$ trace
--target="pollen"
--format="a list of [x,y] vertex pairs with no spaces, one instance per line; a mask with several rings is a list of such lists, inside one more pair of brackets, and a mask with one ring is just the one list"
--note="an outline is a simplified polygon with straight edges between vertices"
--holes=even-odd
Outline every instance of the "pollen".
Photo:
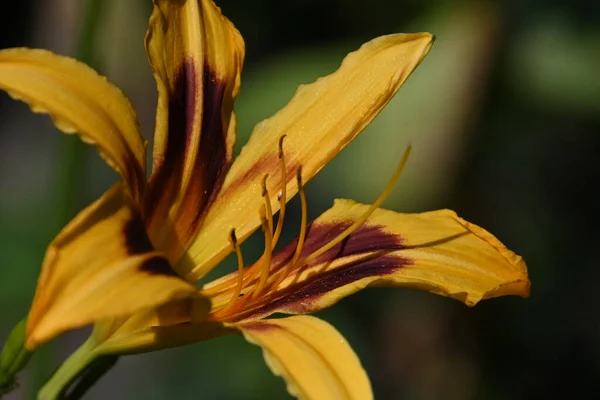
[[286,161],[283,146],[285,135],[279,139],[279,158],[281,170],[281,188],[278,195],[279,209],[279,218],[274,228],[271,198],[267,185],[269,176],[265,174],[261,183],[261,192],[264,202],[259,211],[264,238],[264,250],[262,255],[251,267],[245,268],[242,252],[234,230],[230,234],[230,243],[237,258],[237,272],[224,279],[219,283],[202,290],[202,294],[214,298],[214,310],[212,314],[212,319],[223,320],[229,320],[242,311],[251,308],[277,295],[284,281],[295,271],[302,267],[316,262],[318,258],[347,238],[368,220],[371,215],[388,197],[400,176],[408,160],[411,150],[411,146],[407,147],[399,164],[384,190],[366,212],[357,219],[339,235],[308,255],[303,254],[308,228],[307,216],[308,212],[307,201],[302,178],[302,168],[298,167],[296,174],[296,180],[301,206],[301,224],[296,246],[293,255],[284,267],[272,270],[272,258],[274,249],[281,235],[286,210],[287,196],[286,190],[287,182],[287,174]]

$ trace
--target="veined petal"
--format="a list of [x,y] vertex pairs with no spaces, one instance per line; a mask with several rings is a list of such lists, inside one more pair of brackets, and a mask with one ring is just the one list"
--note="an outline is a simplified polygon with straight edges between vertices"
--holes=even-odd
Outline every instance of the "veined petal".
[[[165,248],[179,247],[179,251],[169,257],[174,259],[178,257],[198,228],[202,214],[221,185],[232,158],[232,148],[235,140],[236,124],[232,101],[238,94],[244,54],[244,42],[236,28],[221,13],[212,0],[154,0],[154,11],[150,19],[150,25],[146,38],[146,47],[158,87],[158,100],[153,158],[153,170],[150,182],[151,192],[148,209],[152,212],[150,230],[154,242]],[[165,220],[171,220],[174,226],[165,226]],[[179,243],[168,243],[174,237]]]
[[295,316],[286,318],[249,322],[238,326],[248,341],[261,347],[266,363],[275,375],[281,376],[285,379],[289,393],[299,399],[308,400],[331,399],[348,399],[364,400],[373,398],[369,380],[358,358],[342,335],[325,321],[309,316]]
[[136,115],[129,101],[121,91],[89,67],[71,58],[60,56],[44,50],[18,48],[0,51],[0,88],[6,91],[14,98],[28,103],[34,112],[46,113],[51,116],[57,128],[66,133],[79,133],[84,141],[96,145],[100,153],[110,166],[117,170],[131,190],[134,200],[138,201],[146,185],[145,160],[145,142],[140,134]]
[[[270,286],[268,295],[227,320],[237,320],[262,318],[275,312],[298,314],[311,313],[332,305],[340,299],[368,286],[388,285],[425,290],[457,299],[471,306],[483,299],[506,295],[528,296],[530,284],[524,260],[509,250],[487,231],[458,217],[453,211],[444,210],[415,214],[405,214],[379,209],[345,240],[307,263],[300,261],[276,289]],[[335,205],[311,224],[300,260],[308,256],[335,238],[366,212],[369,206],[346,200],[336,200]],[[277,275],[285,269],[293,255],[297,243],[292,243],[274,257],[271,268],[271,283],[277,283]],[[214,303],[220,304],[218,297]]]
[[26,346],[30,349],[66,330],[76,328],[101,320],[121,317],[177,299],[196,296],[196,288],[177,276],[164,256],[153,248],[146,233],[143,222],[120,185],[116,185],[72,220],[55,239],[47,251],[39,278],[35,297],[28,318]]
[[[309,85],[300,87],[288,105],[272,117],[258,124],[254,130],[249,141],[233,164],[227,176],[222,189],[203,222],[203,227],[188,250],[188,254],[195,264],[188,263],[177,270],[187,270],[189,279],[200,279],[232,250],[228,242],[228,233],[233,227],[241,240],[249,236],[260,224],[259,209],[264,201],[261,195],[261,180],[265,174],[269,174],[268,187],[275,213],[279,208],[277,197],[283,184],[287,185],[288,199],[297,192],[296,171],[301,164],[303,181],[310,179],[369,123],[389,101],[428,52],[433,39],[432,35],[425,33],[407,35],[400,34],[381,37],[365,44],[357,51],[348,55],[336,72]],[[283,183],[278,158],[278,140],[286,134],[284,145],[287,167],[287,182]]]

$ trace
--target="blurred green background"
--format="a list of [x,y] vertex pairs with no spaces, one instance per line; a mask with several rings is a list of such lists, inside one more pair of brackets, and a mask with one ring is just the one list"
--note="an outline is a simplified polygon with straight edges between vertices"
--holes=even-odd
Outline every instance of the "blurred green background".
[[[222,0],[217,2],[245,36],[247,52],[241,95],[236,105],[239,119],[238,152],[255,124],[285,105],[297,86],[333,71],[346,53],[368,40],[385,33],[431,31],[438,39],[430,55],[374,123],[307,186],[310,217],[315,217],[330,206],[336,197],[372,202],[388,180],[407,143],[411,142],[415,150],[405,173],[385,208],[408,212],[447,208],[491,231],[528,262],[533,291],[529,299],[503,298],[487,301],[471,309],[455,301],[425,293],[395,289],[368,289],[319,314],[337,327],[355,348],[371,377],[377,399],[546,399],[595,397],[600,391],[600,268],[596,251],[600,241],[591,182],[598,182],[600,143],[600,80],[596,71],[600,62],[600,3],[589,1],[528,0],[524,1],[309,0]],[[48,117],[31,114],[27,106],[0,95],[0,342],[27,312],[46,246],[60,229],[76,212],[99,196],[117,177],[90,149],[55,131]],[[91,10],[96,28],[86,32],[82,23],[91,0],[20,0],[0,5],[0,48],[19,46],[40,47],[84,59],[123,88],[137,108],[145,136],[151,139],[154,121],[155,87],[142,44],[151,6],[151,0],[97,0],[102,6]],[[284,383],[267,370],[259,350],[238,337],[227,337],[191,346],[125,358],[89,392],[88,399],[287,399]],[[67,334],[40,349],[21,376],[22,388],[10,395],[9,399],[33,398],[36,388],[88,334],[89,329]],[[247,244],[248,252],[261,252],[261,240]],[[298,214],[300,208],[293,202],[290,212]]]

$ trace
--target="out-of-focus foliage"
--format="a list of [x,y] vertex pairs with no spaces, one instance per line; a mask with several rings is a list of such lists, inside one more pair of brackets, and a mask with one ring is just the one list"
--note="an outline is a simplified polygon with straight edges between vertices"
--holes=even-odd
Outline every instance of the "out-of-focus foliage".
[[[416,149],[403,178],[386,206],[399,212],[448,207],[489,230],[528,261],[533,286],[531,299],[503,298],[482,303],[474,309],[428,294],[388,289],[369,290],[353,296],[320,315],[338,327],[359,354],[371,376],[377,399],[510,399],[591,397],[600,390],[600,316],[597,310],[600,276],[594,250],[600,239],[593,217],[597,201],[591,189],[598,180],[597,156],[600,152],[600,82],[594,74],[600,62],[600,5],[584,1],[462,1],[334,0],[322,1],[232,0],[218,2],[244,35],[247,45],[247,61],[237,110],[239,119],[238,151],[255,124],[285,104],[297,86],[335,69],[345,54],[376,35],[405,31],[432,31],[438,39],[430,55],[378,119],[307,187],[311,217],[329,207],[336,196],[368,202],[377,197],[409,141]],[[71,138],[56,133],[49,120],[2,95],[0,99],[0,274],[0,341],[27,311],[46,246],[62,224],[117,179],[90,149],[83,150],[79,182],[74,193],[66,192],[64,147]],[[164,399],[168,398],[239,399],[286,398],[284,383],[269,373],[258,350],[237,337],[226,337],[184,348],[125,358],[88,394],[91,399],[117,398]],[[138,110],[144,133],[151,139],[156,90],[141,45],[151,7],[150,0],[108,1],[101,15],[95,43],[95,66],[124,89]],[[83,8],[81,0],[23,1],[0,4],[0,46],[40,46],[68,55],[75,51]],[[79,331],[59,339],[35,357],[22,375],[22,387],[10,399],[27,398],[50,372],[87,334]],[[259,255],[261,239],[248,242],[248,254]],[[289,221],[299,219],[297,204],[292,203]]]

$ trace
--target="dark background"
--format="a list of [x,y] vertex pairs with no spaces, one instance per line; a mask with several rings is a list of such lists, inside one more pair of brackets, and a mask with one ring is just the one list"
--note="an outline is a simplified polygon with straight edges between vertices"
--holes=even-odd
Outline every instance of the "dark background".
[[[236,108],[239,116],[238,151],[256,123],[282,107],[298,85],[333,71],[346,53],[378,35],[397,32],[432,31],[438,39],[430,55],[377,120],[307,187],[310,215],[314,217],[330,206],[334,197],[347,197],[366,202],[373,201],[385,185],[408,141],[416,148],[408,168],[385,208],[409,212],[448,207],[490,231],[527,260],[533,289],[530,299],[496,298],[472,308],[431,294],[398,289],[368,289],[319,314],[337,327],[355,348],[371,377],[377,399],[547,399],[591,397],[600,392],[600,317],[598,311],[600,276],[597,253],[600,237],[595,206],[600,148],[600,81],[596,73],[600,60],[600,3],[583,1],[541,1],[292,0],[224,1],[217,2],[245,36],[247,53],[242,89]],[[45,248],[64,223],[118,179],[89,148],[78,145],[76,139],[58,134],[47,117],[35,115],[3,94],[0,102],[0,342],[28,310]],[[86,0],[4,1],[0,7],[0,48],[19,46],[40,47],[83,58],[122,87],[137,107],[145,136],[152,137],[155,88],[142,45],[151,5],[149,0],[109,1],[98,11],[92,51],[86,51],[82,24]],[[284,382],[270,374],[258,349],[234,336],[177,349],[124,358],[90,393],[88,398],[167,399],[246,399],[287,398]],[[8,398],[33,398],[36,388],[85,337],[86,331],[67,334],[41,349],[21,376],[23,388]]]

